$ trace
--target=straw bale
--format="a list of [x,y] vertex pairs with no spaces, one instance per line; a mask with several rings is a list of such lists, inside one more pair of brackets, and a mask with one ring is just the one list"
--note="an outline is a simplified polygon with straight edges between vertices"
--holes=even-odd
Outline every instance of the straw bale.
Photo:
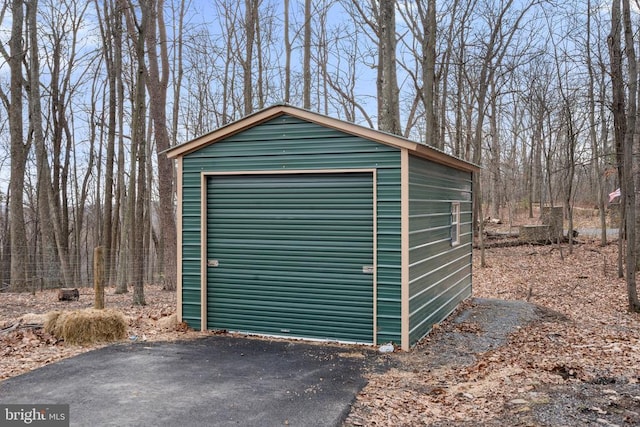
[[60,311],[54,311],[46,313],[44,328],[45,332],[57,337],[61,337],[62,331],[61,325],[58,321],[59,316],[63,313]]
[[47,317],[45,314],[27,313],[20,317],[21,324],[36,325],[43,325],[45,322]]
[[120,340],[125,338],[128,324],[123,314],[117,310],[109,309],[102,310],[90,309],[66,311],[57,314],[51,314],[51,320],[45,323],[45,330],[68,343],[73,344],[88,344],[98,342],[108,342]]

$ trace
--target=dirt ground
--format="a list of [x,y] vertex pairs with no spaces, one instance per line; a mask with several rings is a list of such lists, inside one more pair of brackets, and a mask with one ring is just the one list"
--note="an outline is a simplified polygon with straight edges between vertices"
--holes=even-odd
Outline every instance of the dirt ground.
[[[92,288],[79,288],[80,298],[76,301],[58,301],[58,290],[50,290],[34,293],[0,293],[0,380],[24,373],[43,365],[106,345],[99,344],[80,346],[67,344],[46,333],[39,327],[31,327],[30,325],[42,325],[44,314],[52,311],[71,310],[93,307],[94,293]],[[121,310],[129,318],[128,339],[132,341],[160,341],[195,338],[209,334],[189,330],[173,322],[176,304],[175,292],[163,291],[160,286],[149,285],[145,287],[146,306],[135,306],[131,305],[132,293],[115,295],[113,287],[105,290],[105,307]]]
[[[579,238],[571,254],[567,246],[525,246],[489,249],[486,254],[487,267],[480,268],[478,253],[474,256],[473,299],[464,303],[457,313],[439,326],[410,353],[398,352],[380,356],[390,369],[371,371],[368,386],[362,390],[345,422],[347,426],[405,425],[508,426],[640,425],[640,315],[628,313],[625,281],[617,277],[616,244],[602,246]],[[0,380],[24,373],[43,365],[101,346],[71,346],[29,325],[36,323],[39,315],[53,310],[92,307],[93,289],[80,288],[80,301],[59,302],[55,291],[19,294],[0,292]],[[176,301],[175,294],[147,285],[145,292],[148,306],[131,306],[131,294],[113,295],[113,288],[106,291],[106,307],[121,309],[129,318],[129,339],[135,341],[190,339],[209,334],[187,330],[171,321]],[[465,313],[481,313],[487,301],[483,298],[513,301],[522,306],[516,319],[513,311],[488,311],[483,322]],[[511,325],[512,331],[504,340],[494,340],[493,333],[498,328],[487,320]]]
[[[473,296],[519,302],[523,306],[510,308],[510,314],[490,309],[496,323],[469,317],[464,314],[482,312],[482,300],[468,300],[458,311],[427,337],[412,352],[395,354],[396,365],[383,374],[372,374],[367,385],[359,395],[344,425],[351,426],[395,425],[464,426],[596,426],[640,426],[640,315],[627,312],[626,283],[617,277],[616,244],[603,246],[580,239],[571,252],[566,246],[520,246],[486,250],[487,267],[480,268],[478,253],[474,254]],[[505,342],[490,343],[505,327],[505,322],[514,327]],[[514,312],[520,317],[514,323]]]

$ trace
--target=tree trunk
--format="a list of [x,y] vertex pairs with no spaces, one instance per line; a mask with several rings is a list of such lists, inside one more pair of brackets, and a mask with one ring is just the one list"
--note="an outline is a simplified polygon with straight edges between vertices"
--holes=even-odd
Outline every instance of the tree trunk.
[[243,73],[243,87],[244,109],[244,114],[249,116],[253,111],[253,51],[255,35],[255,17],[254,8],[258,8],[256,4],[257,0],[245,0],[245,19],[244,28],[246,40],[245,52],[245,56],[242,61]]
[[622,193],[625,201],[627,246],[626,264],[627,268],[626,280],[627,286],[629,311],[640,312],[640,306],[636,286],[636,275],[638,259],[637,254],[639,249],[637,239],[640,235],[637,231],[636,217],[638,206],[635,192],[636,180],[640,178],[637,162],[637,155],[633,153],[638,144],[638,127],[640,123],[637,119],[638,110],[637,106],[638,76],[637,63],[631,18],[630,4],[629,0],[622,0],[623,28],[625,43],[625,52],[627,59],[627,71],[629,80],[628,84],[627,125],[624,141],[623,160],[623,174],[625,191]]
[[379,42],[378,81],[378,126],[380,130],[397,135],[402,135],[400,124],[399,105],[399,92],[397,80],[396,63],[395,0],[380,1],[379,21],[378,25],[380,38]]
[[173,86],[174,90],[173,97],[172,120],[172,136],[174,145],[178,137],[178,128],[179,124],[181,101],[181,93],[184,71],[183,51],[184,47],[183,36],[185,32],[184,26],[185,10],[188,2],[182,1],[179,3],[178,22],[177,28],[174,29],[174,42],[173,67]]
[[256,61],[257,62],[256,66],[257,77],[255,86],[257,87],[257,106],[260,111],[265,107],[265,86],[264,81],[265,67],[264,62],[265,48],[263,45],[263,36],[261,30],[261,21],[259,13],[259,3],[254,4],[255,35]]
[[304,7],[304,23],[303,60],[303,108],[309,110],[311,107],[311,65],[310,67],[311,59],[311,0],[305,0]]
[[[145,305],[144,289],[145,269],[147,256],[145,245],[145,215],[148,193],[146,181],[146,165],[147,159],[146,144],[146,106],[147,68],[145,62],[145,48],[148,41],[147,37],[150,32],[155,34],[155,0],[141,2],[140,21],[131,6],[125,10],[128,34],[135,48],[132,57],[135,62],[135,70],[132,99],[131,138],[131,156],[129,186],[129,191],[127,202],[128,241],[130,262],[130,279],[133,289],[133,296],[132,301],[134,305]],[[166,122],[163,127],[166,133]]]
[[[423,27],[426,33],[423,37],[423,57],[422,66],[423,94],[425,113],[425,143],[437,147],[435,148],[443,149],[437,136],[438,124],[435,111],[436,98],[435,95],[435,74],[437,22],[436,19],[436,0],[427,0],[427,6],[426,13],[419,13],[423,18]],[[421,2],[417,2],[418,9],[422,9]]]
[[289,0],[284,0],[284,6],[283,4],[284,12],[284,38],[285,60],[285,67],[284,71],[285,75],[284,90],[284,102],[289,104],[290,100],[291,74],[291,65],[292,45],[290,41],[289,24]]
[[23,128],[23,82],[22,65],[25,58],[25,53],[22,40],[23,36],[24,4],[22,0],[13,0],[11,4],[12,20],[11,38],[9,42],[10,50],[10,56],[8,60],[10,73],[10,102],[8,114],[10,135],[11,155],[9,218],[11,231],[10,235],[11,247],[11,288],[16,291],[23,291],[27,289],[28,285],[27,265],[28,261],[27,240],[24,212],[24,195],[25,171],[27,156],[27,148],[24,143]]
[[[41,270],[38,274],[46,282],[45,286],[51,287],[52,283],[57,281],[60,273],[54,267],[57,263],[56,242],[50,206],[51,190],[51,175],[43,133],[41,96],[40,91],[40,74],[37,14],[38,0],[34,0],[27,5],[27,19],[29,31],[30,52],[29,61],[29,83],[28,87],[29,113],[31,119],[32,139],[35,146],[37,169],[38,188],[37,192],[38,202],[38,214],[41,233],[41,247],[42,265]],[[69,281],[65,279],[65,284]]]
[[113,245],[114,189],[115,146],[117,127],[118,92],[117,87],[117,76],[122,73],[122,61],[120,49],[122,41],[121,15],[111,1],[105,1],[103,5],[104,9],[101,16],[100,3],[96,0],[96,9],[98,14],[103,44],[102,48],[107,72],[108,96],[108,101],[106,148],[104,190],[104,205],[102,217],[103,222],[102,241],[104,254],[105,283],[109,284],[114,281],[113,272],[115,253]]
[[[125,87],[123,79],[123,60],[122,62],[123,51],[122,46],[124,42],[123,31],[123,13],[121,8],[116,7],[114,11],[114,65],[116,77],[117,103],[117,135],[117,148],[116,171],[115,175],[117,179],[114,183],[114,203],[112,215],[112,231],[110,255],[110,259],[111,271],[110,276],[114,281],[117,277],[117,259],[121,262],[126,262],[118,251],[124,246],[119,238],[122,228],[121,214],[123,203],[125,199],[125,184],[124,122],[125,118],[124,110],[125,100]],[[122,283],[118,282],[117,287],[120,291],[127,292],[127,283],[125,279]]]
[[[166,289],[176,290],[176,249],[177,239],[174,209],[174,186],[175,174],[173,162],[163,152],[170,148],[170,140],[167,125],[166,109],[167,103],[167,93],[170,71],[166,32],[163,9],[163,0],[157,0],[157,6],[152,1],[152,5],[146,12],[149,26],[146,35],[146,50],[148,58],[148,76],[146,83],[150,97],[150,110],[156,142],[158,171],[158,185],[160,226],[163,233],[160,233],[159,256],[161,263],[161,275]],[[138,175],[138,180],[144,180],[144,175]]]
[[132,123],[132,148],[135,147],[135,156],[132,152],[132,164],[137,166],[136,174],[132,174],[131,190],[135,187],[135,197],[130,208],[133,212],[130,236],[132,243],[132,271],[133,305],[145,305],[144,288],[144,275],[146,255],[144,245],[144,216],[146,197],[146,151],[145,147],[146,131],[146,97],[145,88],[146,84],[145,53],[145,40],[146,34],[149,29],[149,14],[143,11],[140,25],[137,27],[136,54],[137,64]]
[[491,109],[491,115],[489,119],[490,125],[490,132],[491,146],[489,158],[490,168],[489,166],[491,184],[489,190],[491,195],[489,199],[490,209],[490,215],[495,218],[500,218],[501,194],[500,186],[501,178],[501,155],[500,132],[498,122],[498,97],[495,91],[495,81],[492,85],[492,91],[490,103]]
[[[604,181],[601,176],[601,172],[600,145],[598,141],[596,117],[595,109],[596,105],[595,94],[596,94],[594,70],[591,53],[591,0],[587,0],[587,15],[586,32],[585,49],[586,55],[589,86],[588,95],[589,138],[592,151],[593,175],[594,181],[596,185],[596,202],[598,209],[601,233],[600,238],[600,245],[604,247],[607,243],[607,237],[604,196]],[[603,129],[606,128],[604,121],[601,125]],[[603,143],[607,139],[602,139]]]

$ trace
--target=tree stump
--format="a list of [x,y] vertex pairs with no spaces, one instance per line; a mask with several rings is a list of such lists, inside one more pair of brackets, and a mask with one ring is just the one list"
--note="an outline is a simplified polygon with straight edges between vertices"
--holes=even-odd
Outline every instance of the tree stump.
[[549,236],[554,242],[559,236],[561,239],[564,233],[563,229],[563,225],[564,214],[563,207],[542,207],[541,218],[542,224],[549,226]]
[[79,290],[76,288],[61,288],[58,292],[58,300],[61,301],[78,301],[79,299]]
[[550,230],[550,225],[524,225],[520,226],[519,233],[519,241],[527,243],[548,243],[551,241]]

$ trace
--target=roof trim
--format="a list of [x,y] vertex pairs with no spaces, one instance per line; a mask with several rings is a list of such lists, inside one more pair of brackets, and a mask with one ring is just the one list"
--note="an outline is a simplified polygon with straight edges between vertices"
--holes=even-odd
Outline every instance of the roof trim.
[[284,115],[288,115],[339,131],[401,149],[406,149],[412,154],[438,163],[469,172],[477,172],[481,169],[474,164],[445,153],[432,147],[414,142],[403,137],[376,130],[285,104],[277,104],[252,114],[185,143],[166,150],[167,157],[171,159],[183,156],[277,117]]

